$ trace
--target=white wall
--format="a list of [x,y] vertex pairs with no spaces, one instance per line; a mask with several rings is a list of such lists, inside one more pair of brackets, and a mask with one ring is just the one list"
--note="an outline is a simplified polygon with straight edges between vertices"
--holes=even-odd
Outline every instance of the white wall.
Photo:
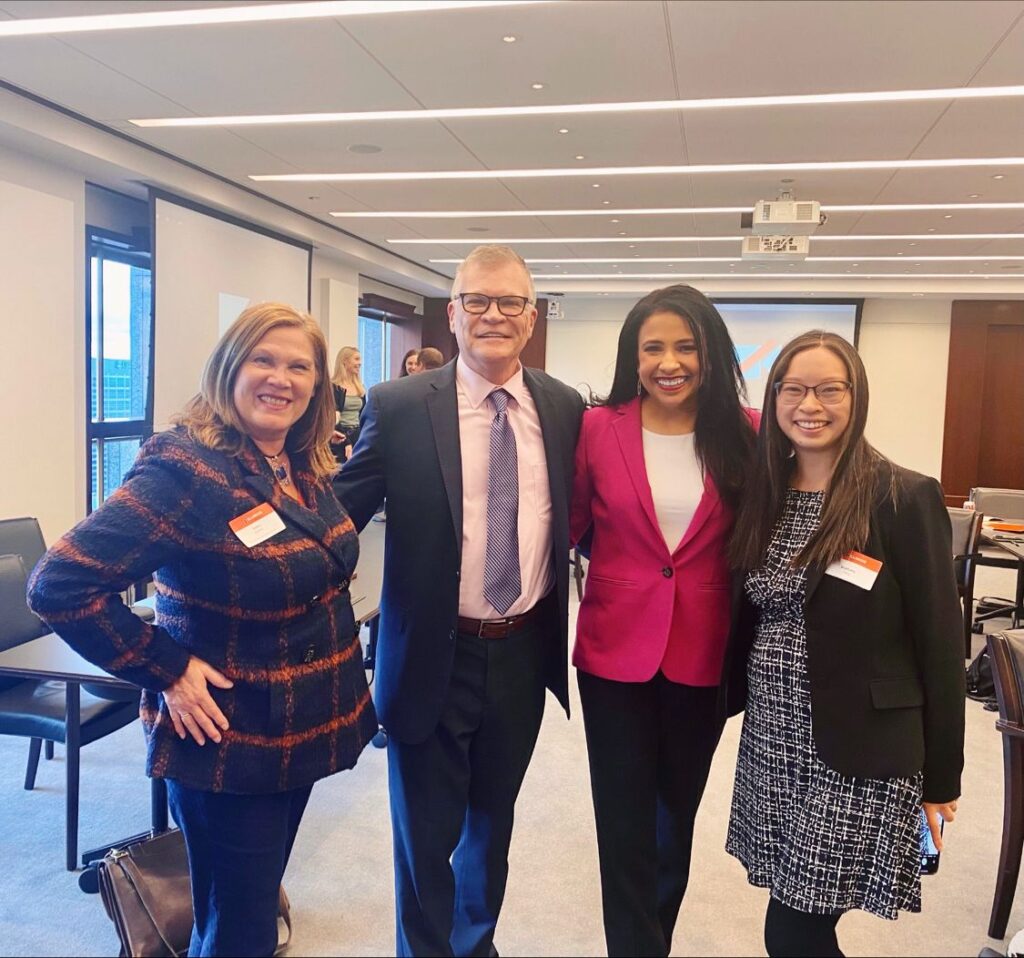
[[[940,476],[944,420],[951,308],[951,299],[865,299],[860,333],[859,348],[869,376],[871,400],[866,436],[884,453],[905,466],[935,477]],[[566,297],[563,301],[564,320],[547,322],[547,372],[586,393],[587,385],[599,393],[607,392],[612,378],[619,329],[634,300],[610,297],[585,298]]]
[[328,342],[329,364],[333,371],[333,363],[338,350],[347,345],[355,345],[358,341],[358,322],[359,278],[357,270],[315,248],[312,265],[312,297],[311,312],[321,325]]
[[0,156],[0,346],[4,372],[0,379],[0,407],[3,411],[2,443],[9,460],[0,488],[0,517],[38,516],[47,542],[52,542],[85,514],[86,490],[84,426],[85,407],[84,328],[84,179],[44,163],[9,151],[1,151]]

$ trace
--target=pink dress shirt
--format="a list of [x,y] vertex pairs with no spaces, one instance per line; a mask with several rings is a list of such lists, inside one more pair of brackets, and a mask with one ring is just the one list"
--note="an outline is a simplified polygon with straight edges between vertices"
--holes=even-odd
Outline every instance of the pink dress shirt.
[[502,617],[483,597],[487,533],[487,513],[491,423],[494,413],[487,396],[496,388],[504,388],[512,397],[508,405],[508,419],[516,439],[519,487],[518,529],[522,593],[505,614],[512,616],[528,611],[554,587],[554,571],[551,564],[552,544],[552,509],[547,464],[540,421],[533,399],[525,384],[521,365],[510,381],[498,387],[461,362],[456,362],[456,377],[463,488],[463,530],[460,581],[459,615],[476,619],[492,619]]

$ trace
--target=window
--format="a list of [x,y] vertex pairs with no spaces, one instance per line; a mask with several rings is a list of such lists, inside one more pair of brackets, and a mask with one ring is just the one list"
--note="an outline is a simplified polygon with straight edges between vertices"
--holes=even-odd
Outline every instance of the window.
[[87,426],[89,481],[87,509],[93,510],[119,486],[145,438],[152,432],[150,375],[152,370],[151,271],[149,252],[134,248],[130,240],[104,230],[89,229],[87,237],[89,267],[87,275],[87,335],[89,416]]
[[387,379],[390,367],[391,339],[391,325],[381,318],[360,312],[358,320],[358,346],[362,360],[361,378],[367,389]]

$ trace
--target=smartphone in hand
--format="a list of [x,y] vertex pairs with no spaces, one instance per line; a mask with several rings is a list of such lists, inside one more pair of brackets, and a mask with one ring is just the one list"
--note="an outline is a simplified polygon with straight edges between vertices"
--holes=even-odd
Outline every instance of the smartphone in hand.
[[[933,841],[926,814],[922,808],[920,815],[920,838],[921,860],[921,875],[931,875],[937,873],[939,865],[940,853]],[[944,820],[940,817],[940,836],[944,830]]]

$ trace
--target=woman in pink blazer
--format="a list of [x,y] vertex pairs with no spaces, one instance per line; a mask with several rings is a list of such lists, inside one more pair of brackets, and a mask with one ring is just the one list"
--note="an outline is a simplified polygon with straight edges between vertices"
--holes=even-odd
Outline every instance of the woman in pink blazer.
[[573,541],[590,541],[590,563],[574,652],[585,723],[599,848],[605,933],[609,955],[667,955],[688,878],[694,820],[721,730],[716,701],[730,619],[729,567],[726,552],[734,511],[755,450],[754,414],[744,408],[745,390],[734,347],[720,314],[706,297],[690,286],[676,285],[652,292],[632,308],[620,333],[613,385],[607,400],[586,412],[578,445],[571,521]]

